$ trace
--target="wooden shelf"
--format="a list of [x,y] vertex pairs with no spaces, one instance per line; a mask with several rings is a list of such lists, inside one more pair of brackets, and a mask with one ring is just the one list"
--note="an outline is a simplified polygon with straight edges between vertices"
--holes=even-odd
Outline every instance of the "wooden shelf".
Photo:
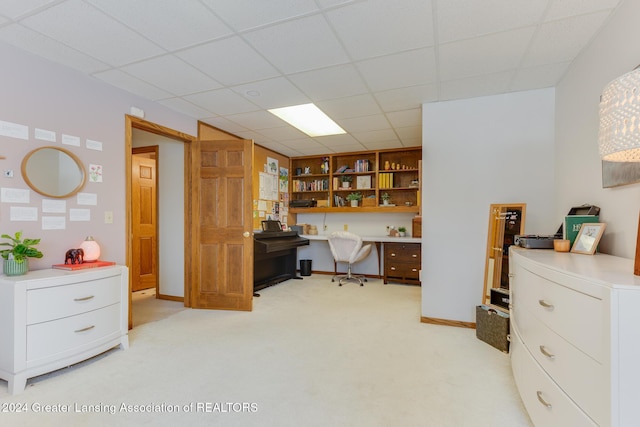
[[289,208],[290,213],[369,213],[419,213],[419,206],[395,206],[383,207],[379,206],[375,207],[359,207],[324,207],[302,208]]

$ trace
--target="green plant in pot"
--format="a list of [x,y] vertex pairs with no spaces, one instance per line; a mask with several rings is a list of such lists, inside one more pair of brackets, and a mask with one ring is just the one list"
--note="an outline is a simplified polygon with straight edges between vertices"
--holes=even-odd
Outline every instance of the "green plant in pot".
[[405,237],[406,233],[406,227],[402,226],[398,227],[398,230],[400,237]]
[[7,276],[27,274],[28,268],[28,258],[42,258],[43,254],[35,247],[40,241],[40,239],[22,239],[22,232],[18,231],[13,237],[7,234],[2,234],[0,237],[10,240],[10,242],[0,243],[0,246],[7,246],[10,248],[0,250],[0,254],[4,260],[3,263],[3,271]]
[[352,207],[356,207],[358,206],[358,202],[362,199],[362,194],[359,192],[355,192],[348,194],[346,197],[346,199],[350,201]]
[[344,175],[341,177],[342,187],[343,188],[350,188],[353,177],[350,175]]
[[391,196],[386,192],[385,192],[381,194],[381,198],[383,202],[384,205],[388,205],[391,198]]

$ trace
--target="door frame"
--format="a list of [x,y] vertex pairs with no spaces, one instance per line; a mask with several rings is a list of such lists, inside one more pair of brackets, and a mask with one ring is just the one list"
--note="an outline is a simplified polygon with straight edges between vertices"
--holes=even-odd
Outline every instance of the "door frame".
[[[132,150],[133,128],[179,141],[184,143],[184,192],[185,200],[184,249],[185,259],[189,259],[191,244],[190,232],[191,228],[191,221],[189,211],[192,202],[191,191],[191,144],[195,141],[196,137],[130,115],[125,115],[125,206],[131,206],[132,196],[131,192],[132,178],[131,174],[132,160]],[[125,255],[126,265],[129,269],[132,264],[132,255],[131,251],[132,239],[132,225],[131,210],[126,208],[126,240]],[[191,269],[185,269],[184,276],[184,307],[191,307]],[[128,326],[130,330],[133,326],[132,319],[132,282],[131,275],[129,275],[128,284],[129,289],[128,296],[129,300],[128,309]]]

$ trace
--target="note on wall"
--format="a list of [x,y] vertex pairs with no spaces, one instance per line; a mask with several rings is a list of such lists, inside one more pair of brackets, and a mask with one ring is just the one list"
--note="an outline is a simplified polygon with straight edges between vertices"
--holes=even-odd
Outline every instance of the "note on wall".
[[56,132],[42,129],[36,128],[34,132],[35,132],[34,135],[35,139],[51,142],[56,142]]
[[29,137],[29,130],[28,126],[22,125],[15,123],[3,121],[0,121],[0,135],[15,138],[27,140]]
[[10,221],[38,221],[38,212],[37,208],[33,207],[21,207],[12,206],[10,209]]
[[30,191],[25,189],[10,188],[6,188],[2,187],[0,191],[0,200],[4,203],[30,203]]
[[80,147],[80,138],[76,136],[69,135],[63,134],[62,137],[62,144]]

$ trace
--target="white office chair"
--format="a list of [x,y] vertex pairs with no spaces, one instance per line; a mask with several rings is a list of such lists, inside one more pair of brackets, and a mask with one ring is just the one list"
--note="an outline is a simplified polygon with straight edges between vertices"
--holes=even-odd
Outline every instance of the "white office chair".
[[363,246],[363,242],[360,236],[346,231],[337,231],[330,234],[328,238],[329,245],[336,264],[339,262],[348,263],[347,275],[333,275],[332,282],[339,277],[339,286],[342,286],[343,282],[351,280],[359,282],[361,287],[366,279],[363,275],[353,275],[351,271],[352,265],[368,256],[372,248],[371,243]]

